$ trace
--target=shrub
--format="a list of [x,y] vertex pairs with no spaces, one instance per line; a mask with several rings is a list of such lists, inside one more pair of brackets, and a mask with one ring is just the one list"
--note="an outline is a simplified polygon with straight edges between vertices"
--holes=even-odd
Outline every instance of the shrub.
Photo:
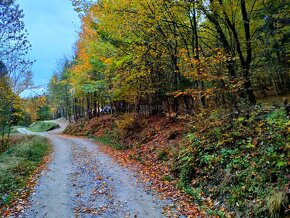
[[166,150],[162,150],[158,152],[157,155],[158,160],[164,161],[168,159],[168,152]]
[[141,126],[133,115],[129,114],[130,115],[124,115],[115,121],[116,127],[119,133],[119,136],[122,138],[126,138],[131,132],[138,131],[141,127]]
[[183,186],[187,186],[191,181],[193,177],[195,170],[194,172],[194,167],[195,161],[191,149],[185,149],[181,151],[179,155],[175,160],[173,166],[173,171],[175,175],[177,175],[183,185]]
[[[288,182],[289,169],[287,167],[287,160],[289,157],[289,122],[284,111],[280,109],[275,109],[271,111],[263,111],[259,109],[253,111],[247,116],[243,116],[231,119],[219,120],[220,125],[216,126],[218,122],[207,123],[206,117],[199,123],[198,119],[195,123],[195,132],[188,135],[186,139],[186,144],[191,144],[186,146],[178,152],[173,165],[173,170],[180,180],[181,188],[187,193],[192,194],[191,190],[201,189],[204,193],[204,198],[210,197],[214,199],[222,199],[226,204],[229,210],[236,211],[242,216],[251,217],[264,217],[271,216],[275,217],[280,211],[281,205],[285,204],[285,193],[281,193],[271,194],[272,190],[282,190],[287,186]],[[191,181],[194,175],[194,182]],[[219,128],[214,131],[213,128]]]

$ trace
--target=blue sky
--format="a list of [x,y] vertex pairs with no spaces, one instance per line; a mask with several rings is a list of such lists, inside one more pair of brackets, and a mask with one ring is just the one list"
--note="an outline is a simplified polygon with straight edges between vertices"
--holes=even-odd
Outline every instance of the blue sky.
[[[47,85],[52,75],[55,71],[57,67],[57,61],[66,55],[68,56],[72,55],[72,49],[77,39],[80,23],[77,13],[74,11],[70,1],[68,0],[17,0],[17,2],[23,10],[25,15],[24,20],[27,29],[29,33],[29,40],[32,45],[32,50],[29,55],[31,60],[36,60],[32,68],[34,85]],[[23,95],[26,96],[35,93],[40,93],[43,91],[37,90],[26,91]]]

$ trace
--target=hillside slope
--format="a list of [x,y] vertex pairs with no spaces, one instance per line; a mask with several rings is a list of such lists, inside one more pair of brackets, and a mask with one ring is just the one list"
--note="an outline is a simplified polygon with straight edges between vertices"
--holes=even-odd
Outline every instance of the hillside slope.
[[136,118],[130,115],[114,116],[105,116],[69,125],[65,131],[66,134],[91,136],[104,145],[102,148],[124,164],[138,166],[141,173],[145,179],[151,182],[153,188],[159,191],[162,195],[175,199],[177,209],[188,215],[194,214],[197,210],[193,205],[200,205],[200,210],[209,215],[230,216],[257,216],[261,217],[274,216],[287,216],[289,201],[289,143],[290,123],[283,108],[273,108],[267,109],[257,108],[242,116],[229,117],[217,111],[206,111],[194,116],[181,116],[177,119],[162,117],[140,117]]

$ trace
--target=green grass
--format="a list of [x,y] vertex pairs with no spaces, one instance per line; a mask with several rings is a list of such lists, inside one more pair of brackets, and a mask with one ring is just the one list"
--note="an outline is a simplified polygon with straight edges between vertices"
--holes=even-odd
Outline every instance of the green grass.
[[47,139],[37,136],[30,136],[24,138],[8,149],[4,153],[0,155],[0,208],[7,206],[16,198],[21,189],[25,188],[29,178],[48,152],[50,148],[50,145]]
[[14,126],[11,128],[11,132],[9,132],[13,134],[14,133],[19,133],[18,128],[22,128],[22,126]]
[[124,147],[113,139],[108,136],[105,136],[97,137],[93,135],[91,135],[88,137],[102,144],[111,146],[112,147],[117,150],[123,150],[124,148]]
[[[18,130],[17,129],[21,127],[19,126],[12,126],[10,130],[10,134],[17,133],[18,133]],[[8,127],[4,129],[4,132],[5,135],[9,133]],[[0,130],[0,134],[4,133],[1,131]]]
[[28,129],[33,132],[45,132],[55,129],[59,127],[59,124],[52,122],[38,121],[33,123],[32,123]]

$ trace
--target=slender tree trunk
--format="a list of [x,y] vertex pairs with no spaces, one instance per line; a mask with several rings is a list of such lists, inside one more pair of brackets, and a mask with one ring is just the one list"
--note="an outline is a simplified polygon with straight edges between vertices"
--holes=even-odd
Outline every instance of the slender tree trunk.
[[100,115],[100,104],[98,100],[97,102],[97,117],[101,116]]
[[75,117],[74,115],[75,119],[76,123],[78,119],[78,104],[77,106],[78,102],[77,98],[74,98],[74,103],[75,113]]
[[88,95],[87,98],[87,118],[90,119],[91,119],[91,114],[90,101],[90,95]]
[[96,117],[97,115],[97,96],[96,92],[94,92],[93,105],[94,111],[93,116]]
[[8,126],[8,130],[6,142],[5,144],[6,148],[7,149],[9,145],[9,141],[11,132],[11,122],[9,122]]
[[241,8],[244,26],[245,31],[246,43],[247,50],[246,52],[247,54],[246,59],[244,65],[244,70],[243,74],[244,80],[244,85],[248,95],[250,103],[254,105],[255,103],[256,105],[256,99],[254,95],[252,85],[250,79],[250,67],[252,60],[252,51],[251,40],[250,25],[250,21],[247,12],[245,0],[241,0]]
[[[200,70],[199,61],[200,63],[199,46],[198,35],[197,26],[196,9],[196,1],[194,0],[193,11],[193,28],[194,42],[195,58],[198,62],[197,66],[197,72],[199,76],[201,74]],[[204,81],[202,81],[200,82],[202,91],[201,102],[203,107],[205,107],[206,106],[206,102],[205,97],[203,93],[204,93],[205,89]]]

